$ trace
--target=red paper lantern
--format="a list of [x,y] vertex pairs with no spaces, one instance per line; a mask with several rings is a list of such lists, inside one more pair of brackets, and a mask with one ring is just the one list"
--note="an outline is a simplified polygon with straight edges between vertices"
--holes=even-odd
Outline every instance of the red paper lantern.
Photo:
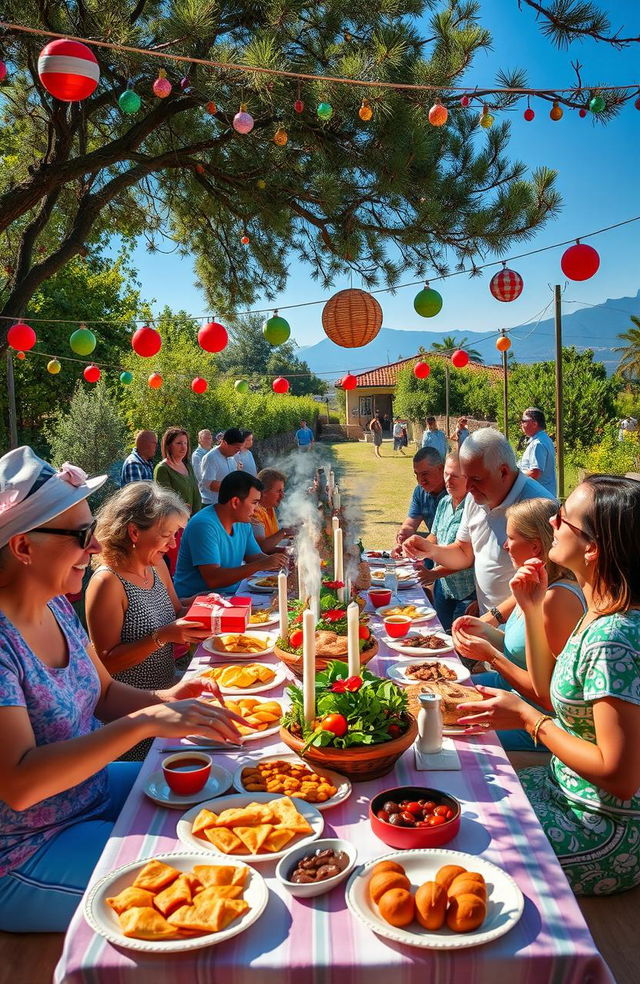
[[600,263],[600,256],[594,248],[586,244],[582,244],[578,242],[565,251],[561,259],[561,268],[566,277],[575,281],[583,281],[593,276],[598,270]]
[[192,380],[191,384],[191,388],[193,392],[197,394],[201,394],[205,392],[208,387],[208,383],[203,377],[197,377]]
[[7,335],[7,342],[10,347],[17,350],[23,350],[27,351],[33,348],[37,340],[36,332],[27,324],[21,321],[19,321],[11,326]]
[[83,375],[86,381],[90,383],[95,383],[99,380],[101,376],[101,372],[99,368],[93,364],[86,367],[83,371]]
[[203,326],[198,332],[198,342],[201,348],[208,352],[215,353],[222,351],[228,343],[228,333],[225,327],[221,324],[214,321]]
[[505,267],[493,276],[490,282],[490,290],[494,298],[502,302],[509,302],[518,298],[522,292],[524,286],[522,277],[516,272],[510,269]]
[[351,373],[347,373],[341,380],[341,387],[345,390],[354,390],[357,386],[357,377]]
[[162,342],[159,332],[147,325],[144,325],[133,334],[131,341],[132,349],[141,357],[148,358],[157,354],[161,350]]
[[418,361],[413,368],[413,372],[414,376],[418,379],[425,379],[429,376],[430,372],[430,366],[426,362],[422,361]]
[[454,367],[458,368],[462,368],[466,366],[469,362],[469,356],[467,352],[463,350],[457,350],[452,354],[451,361]]
[[94,92],[100,77],[100,71],[97,59],[89,47],[79,41],[62,39],[50,42],[41,52],[38,61],[38,75],[45,89],[59,101],[74,102],[84,100]]
[[273,391],[278,394],[285,394],[290,390],[290,385],[287,379],[283,377],[278,377],[273,380],[272,387]]
[[155,389],[159,389],[163,384],[163,378],[160,373],[154,372],[149,376],[148,380],[148,384],[150,388]]

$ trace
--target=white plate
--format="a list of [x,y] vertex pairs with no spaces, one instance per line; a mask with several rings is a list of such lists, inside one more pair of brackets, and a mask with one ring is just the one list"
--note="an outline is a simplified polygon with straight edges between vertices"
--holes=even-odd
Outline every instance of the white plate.
[[[423,681],[419,679],[411,677],[406,674],[407,664],[392,664],[387,669],[387,676],[396,682],[405,685],[419,684],[424,683],[428,685],[429,681]],[[456,678],[446,682],[454,683],[469,679],[470,672],[461,664],[457,664],[453,661],[441,660],[415,660],[415,657],[412,662],[440,662],[447,666],[456,673]]]
[[[417,577],[414,568],[396,568],[395,573],[397,577],[399,586],[409,583],[413,584],[417,583]],[[385,576],[385,572],[380,570],[374,570],[371,573],[372,584],[380,585],[384,586]]]
[[[439,949],[462,949],[490,942],[505,934],[520,920],[524,907],[523,896],[515,881],[505,871],[480,857],[456,851],[424,849],[412,851],[398,851],[376,859],[359,868],[352,874],[346,889],[346,899],[349,908],[363,923],[380,936],[412,946]],[[477,930],[467,933],[455,933],[446,927],[438,931],[428,931],[415,922],[405,928],[393,927],[380,917],[377,906],[370,900],[368,891],[369,869],[380,860],[392,860],[401,863],[412,885],[416,888],[426,881],[433,880],[439,868],[449,864],[459,865],[482,874],[487,884],[488,899],[486,920]]]
[[[116,914],[106,903],[106,898],[114,896],[133,883],[138,871],[152,858],[144,858],[130,863],[115,870],[96,883],[87,893],[84,903],[84,916],[94,931],[115,945],[138,951],[163,954],[194,950],[217,944],[243,932],[259,918],[267,905],[269,893],[263,878],[255,869],[250,868],[243,895],[250,907],[243,915],[222,931],[197,937],[162,941],[152,941],[133,939],[124,936],[120,929]],[[152,856],[182,871],[188,871],[196,864],[205,864],[212,861],[210,852],[189,850],[172,853],[160,853]],[[247,867],[242,861],[234,860],[236,866]]]
[[[361,555],[361,560],[367,563],[371,566],[386,566],[387,564],[394,563],[394,559],[390,557],[390,551],[386,551],[388,557],[371,557],[372,551],[364,550]],[[382,550],[377,550],[372,553],[382,553]]]
[[[247,584],[251,593],[272,594],[277,591],[277,574],[275,575],[271,572],[264,572],[266,573],[256,575],[252,578],[247,580]],[[270,587],[268,586],[258,584],[257,582],[268,577],[275,577],[276,581],[275,585]]]
[[[248,630],[243,633],[220,633],[205,640],[202,644],[204,649],[216,656],[222,657],[228,662],[243,661],[247,660],[253,662],[257,662],[264,656],[273,653],[278,636],[277,633],[258,630]],[[266,648],[258,652],[248,653],[241,653],[229,652],[228,650],[216,648],[216,639],[220,636],[226,635],[244,635],[257,638],[266,644]]]
[[291,797],[296,808],[313,828],[313,832],[308,835],[297,834],[280,852],[253,855],[249,854],[238,855],[226,854],[217,850],[214,845],[193,835],[192,830],[193,822],[201,809],[210,808],[218,814],[224,810],[243,807],[251,803],[265,803],[282,797],[278,794],[266,793],[246,793],[231,795],[200,804],[185,813],[178,822],[176,830],[179,840],[190,849],[196,849],[227,858],[231,864],[240,861],[251,863],[269,861],[281,858],[291,849],[314,841],[319,838],[324,828],[324,818],[315,806],[304,801]]
[[212,763],[210,776],[204,787],[197,793],[189,795],[178,795],[171,790],[165,780],[161,769],[152,773],[147,780],[143,791],[152,801],[163,807],[184,809],[189,806],[220,795],[228,790],[232,784],[232,776],[226,769]]
[[[259,623],[252,623],[250,620],[247,624],[247,631],[253,632],[258,631],[262,631],[265,627],[274,625],[279,622],[279,612],[273,610],[269,613],[269,617],[267,621]],[[261,609],[254,606],[252,609],[252,614],[266,610],[265,608]]]
[[[220,693],[232,695],[251,695],[264,692],[273,689],[285,680],[286,676],[286,669],[282,663],[267,663],[270,669],[274,670],[275,675],[269,682],[261,683],[259,682],[249,687],[230,687],[219,685]],[[222,668],[225,666],[231,666],[238,665],[235,660],[229,660],[225,663],[217,664],[216,669]],[[260,660],[254,658],[251,662],[260,662]],[[203,674],[206,675],[206,669]]]
[[[411,624],[413,625],[429,621],[436,617],[436,611],[428,606],[416,605],[415,608],[419,614],[414,618],[412,618]],[[406,607],[401,604],[399,605],[390,605],[376,610],[376,614],[382,619],[387,617],[386,613],[389,609],[393,609],[399,607]]]
[[454,652],[452,637],[442,632],[429,633],[443,638],[444,643],[442,647],[435,649],[430,649],[412,646],[405,641],[410,637],[392,638],[388,636],[384,636],[382,641],[390,648],[402,655],[414,658],[418,656],[422,657],[427,660],[442,654]]
[[[258,740],[271,735],[278,733],[280,729],[280,721],[278,723],[267,729],[250,733],[250,734],[241,736],[241,743]],[[195,743],[205,745],[209,744],[219,747],[219,743],[216,741],[207,737],[193,734],[186,737]],[[285,708],[281,699],[271,698],[255,697],[260,702],[274,702],[278,703],[281,709],[281,715],[285,713]],[[248,695],[239,693],[236,697],[236,700]],[[233,784],[231,780],[226,788]],[[201,803],[201,799],[192,801]]]
[[242,783],[241,775],[244,768],[254,765],[258,762],[262,764],[269,762],[284,761],[304,765],[311,771],[321,776],[326,777],[337,790],[336,794],[324,802],[311,804],[319,810],[323,811],[340,804],[349,797],[352,791],[352,784],[348,778],[332,770],[324,768],[315,769],[294,753],[289,753],[264,757],[259,753],[253,758],[247,759],[241,763],[233,776],[233,787],[240,792],[248,794]]
[[469,725],[465,726],[461,725],[443,725],[443,736],[460,737],[472,736],[474,735],[485,734],[491,730],[489,727],[481,725]]

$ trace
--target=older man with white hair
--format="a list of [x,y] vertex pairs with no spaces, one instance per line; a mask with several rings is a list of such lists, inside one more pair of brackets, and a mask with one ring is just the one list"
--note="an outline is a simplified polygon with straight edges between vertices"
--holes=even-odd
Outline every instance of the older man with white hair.
[[533,498],[553,499],[552,494],[539,483],[518,470],[513,449],[503,434],[491,428],[482,428],[469,435],[460,449],[459,456],[462,472],[466,478],[468,493],[457,537],[453,544],[440,546],[418,536],[411,536],[403,545],[404,554],[417,558],[427,557],[452,571],[473,567],[480,614],[489,613],[495,623],[500,624],[506,620],[507,610],[498,608],[510,597],[509,581],[513,576],[513,566],[504,546],[506,535],[506,509],[514,503]]

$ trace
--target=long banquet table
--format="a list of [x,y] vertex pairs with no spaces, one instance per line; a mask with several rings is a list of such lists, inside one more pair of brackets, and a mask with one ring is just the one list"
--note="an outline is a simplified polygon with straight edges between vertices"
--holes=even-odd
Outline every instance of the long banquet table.
[[[274,860],[258,864],[270,891],[268,906],[262,916],[242,934],[215,946],[179,954],[150,955],[114,946],[92,931],[79,908],[72,921],[54,979],[57,984],[265,984],[494,984],[498,981],[527,984],[613,984],[613,979],[594,943],[566,879],[494,732],[454,741],[462,769],[458,771],[416,772],[412,748],[401,757],[392,773],[371,782],[355,784],[350,799],[324,812],[325,828],[322,836],[341,836],[356,844],[361,863],[392,851],[372,833],[367,816],[369,800],[376,792],[401,784],[416,784],[444,789],[462,801],[463,817],[459,833],[446,847],[481,856],[508,871],[522,890],[526,902],[522,918],[507,934],[494,942],[468,949],[436,951],[405,946],[377,936],[352,915],[345,902],[344,883],[326,895],[307,900],[294,899],[276,882]],[[125,863],[182,847],[175,834],[180,811],[157,806],[141,791],[150,773],[158,769],[166,739],[154,742],[95,871],[92,883]],[[215,754],[216,760],[230,771],[259,752],[269,755],[287,751],[276,735],[249,743],[242,751]],[[379,652],[368,668],[383,676],[396,654],[381,642]],[[189,672],[207,667],[212,657],[198,649]],[[419,603],[425,598],[417,588],[402,592],[402,601]],[[382,624],[374,617],[370,627],[380,636]],[[281,696],[283,686],[263,696]]]

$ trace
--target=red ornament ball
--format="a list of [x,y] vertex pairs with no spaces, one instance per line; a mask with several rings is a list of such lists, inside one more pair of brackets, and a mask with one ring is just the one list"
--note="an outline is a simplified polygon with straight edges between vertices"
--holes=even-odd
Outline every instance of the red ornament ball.
[[248,245],[250,242],[250,238],[246,234],[241,237],[241,243],[244,245]]
[[300,99],[296,99],[293,108],[296,113],[301,114],[304,110],[304,102]]
[[157,354],[161,350],[162,342],[159,332],[147,325],[144,325],[133,334],[131,341],[132,349],[141,357],[148,358]]
[[357,386],[357,377],[351,373],[347,373],[341,380],[341,387],[346,391],[355,389]]
[[20,360],[25,360],[26,356],[25,352],[21,351],[16,352],[16,357]]
[[413,368],[413,372],[414,376],[418,379],[425,379],[429,376],[430,372],[430,367],[427,363],[423,361],[418,361]]
[[20,321],[11,326],[7,335],[7,342],[10,347],[17,350],[23,350],[27,351],[33,348],[37,340],[36,332],[27,324]]
[[525,110],[523,115],[525,120],[527,121],[531,121],[535,118],[535,114],[534,110],[529,107]]
[[60,39],[51,42],[43,48],[38,59],[38,74],[44,88],[59,101],[72,102],[80,101],[89,97],[95,90],[100,77],[100,69],[96,58],[91,49],[80,41]]
[[85,380],[90,383],[95,383],[99,380],[101,376],[101,372],[99,368],[93,364],[86,367],[83,371],[83,375]]
[[470,97],[467,95],[463,95],[460,99],[460,103],[462,107],[466,108],[470,105],[471,101]]
[[199,394],[206,392],[208,385],[207,381],[201,377],[197,377],[192,380],[191,384],[191,388],[194,393]]
[[576,243],[565,251],[561,259],[561,267],[563,272],[568,279],[576,281],[583,281],[588,279],[596,273],[600,264],[600,256],[594,248],[586,244]]
[[272,387],[273,391],[278,394],[285,394],[290,390],[290,385],[287,379],[283,377],[278,377],[273,380]]
[[[640,95],[639,95],[634,102],[634,107],[638,110],[640,110]],[[6,74],[6,70],[5,68],[5,72]]]
[[490,290],[494,298],[502,302],[509,302],[518,298],[522,292],[524,286],[522,277],[516,272],[505,267],[493,276],[490,282]]
[[198,332],[198,343],[206,352],[216,353],[222,351],[228,343],[228,333],[225,327],[221,324],[214,321],[203,326]]
[[155,389],[159,389],[163,384],[163,378],[160,373],[154,372],[149,376],[148,380],[148,384],[150,388]]
[[586,108],[582,108],[579,110],[579,114],[580,118],[584,118],[587,116],[588,112]]
[[466,366],[469,362],[469,356],[467,352],[459,349],[452,354],[451,361],[454,367],[458,368],[462,368]]

